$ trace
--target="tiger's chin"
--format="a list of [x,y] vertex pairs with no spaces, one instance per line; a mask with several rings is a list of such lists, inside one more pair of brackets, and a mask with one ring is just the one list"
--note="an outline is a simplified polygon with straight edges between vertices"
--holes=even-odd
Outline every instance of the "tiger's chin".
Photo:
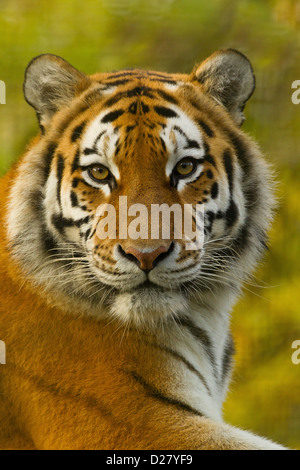
[[187,308],[187,299],[180,293],[169,291],[164,291],[159,289],[146,287],[141,287],[133,291],[121,292],[117,294],[110,306],[110,312],[113,317],[126,324],[133,324],[139,327],[154,327],[158,324],[162,324],[171,317],[175,318],[183,314]]

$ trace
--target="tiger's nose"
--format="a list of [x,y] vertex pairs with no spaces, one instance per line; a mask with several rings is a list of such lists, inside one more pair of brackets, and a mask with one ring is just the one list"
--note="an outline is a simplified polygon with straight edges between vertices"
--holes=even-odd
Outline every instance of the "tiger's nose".
[[148,272],[154,268],[158,263],[160,261],[170,254],[173,248],[173,242],[168,246],[161,246],[151,251],[141,251],[136,248],[132,246],[129,247],[124,251],[120,245],[120,250],[123,256],[124,256],[131,261],[135,262],[142,270]]

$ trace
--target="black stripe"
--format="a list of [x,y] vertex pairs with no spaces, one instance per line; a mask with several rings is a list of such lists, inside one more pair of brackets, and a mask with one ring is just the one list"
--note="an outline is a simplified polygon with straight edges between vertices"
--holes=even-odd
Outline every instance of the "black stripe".
[[176,124],[174,127],[174,130],[176,130],[183,136],[184,136],[187,141],[188,141],[188,138],[184,131],[178,126]]
[[173,80],[169,79],[153,78],[149,78],[151,77],[147,78],[151,81],[155,81],[163,83],[166,83],[172,85],[177,85],[177,82]]
[[154,95],[153,94],[155,90],[151,88],[138,86],[126,91],[120,92],[116,94],[110,98],[106,100],[103,106],[105,107],[109,107],[113,105],[121,100],[125,98],[130,98],[138,96],[146,96],[153,99]]
[[63,233],[64,229],[67,227],[73,227],[74,225],[74,221],[71,219],[66,219],[61,215],[52,215],[51,220],[52,223],[57,230],[61,233]]
[[70,227],[75,227],[79,228],[80,226],[89,222],[90,221],[90,217],[88,216],[84,218],[76,220],[64,218],[61,214],[54,214],[56,215],[52,215],[51,220],[52,223],[57,230],[61,233],[63,233],[64,229]]
[[132,103],[129,107],[128,110],[128,112],[130,112],[132,114],[136,114],[137,112],[137,102]]
[[86,242],[89,237],[91,233],[91,229],[89,228],[83,235],[85,239]]
[[158,89],[154,91],[161,96],[164,100],[176,105],[178,105],[178,100],[176,98],[162,90],[161,90]]
[[[249,218],[247,218],[244,224],[240,229],[236,238],[234,241],[234,245],[232,246],[233,250],[237,251],[240,253],[242,253],[248,245],[250,238],[249,222]],[[230,248],[228,248],[229,251],[232,257],[233,255],[234,257],[234,252],[230,252]]]
[[57,165],[57,198],[60,205],[61,203],[61,187],[63,176],[65,166],[64,161],[63,155],[59,154],[58,156]]
[[192,372],[198,376],[198,377],[205,387],[210,396],[211,396],[211,392],[207,383],[207,382],[204,377],[186,358],[176,351],[167,347],[158,344],[150,343],[149,343],[151,346],[159,349],[171,355],[177,360],[181,362]]
[[205,156],[205,160],[209,163],[216,168],[216,164],[214,159],[210,154],[206,154]]
[[174,111],[168,108],[161,106],[154,106],[154,108],[155,112],[161,116],[168,118],[173,118],[178,117],[178,114]]
[[211,340],[207,332],[203,329],[195,325],[193,321],[185,316],[181,318],[176,318],[177,323],[181,326],[187,328],[192,336],[198,341],[200,341],[207,355],[211,361],[213,366],[214,370],[216,370],[216,362],[214,354]]
[[200,147],[197,141],[193,140],[190,140],[188,139],[187,145],[183,148],[188,149],[200,149]]
[[176,130],[186,139],[187,143],[185,147],[185,149],[192,148],[200,149],[200,146],[198,142],[194,140],[190,140],[186,133],[178,126],[174,126],[174,130]]
[[268,241],[269,241],[268,235],[266,233],[262,233],[260,241],[261,245],[263,249],[269,251]]
[[225,170],[227,175],[230,193],[232,193],[233,185],[233,172],[232,157],[229,149],[228,149],[224,151],[223,155],[223,159]]
[[126,129],[126,133],[128,133],[137,127],[136,125],[130,125],[132,126],[127,126]]
[[231,130],[227,130],[227,134],[229,138],[231,143],[234,147],[236,151],[236,153],[241,164],[243,170],[246,176],[250,171],[252,166],[250,161],[248,157],[248,148],[245,142],[237,135],[232,131]]
[[111,112],[107,114],[102,118],[101,122],[105,123],[112,122],[118,119],[124,112],[124,111],[120,109]]
[[204,143],[204,146],[205,154],[209,154],[210,150],[210,147],[208,143],[206,143],[208,142],[204,140],[203,145]]
[[165,404],[174,406],[178,409],[188,412],[201,417],[204,417],[204,414],[195,409],[189,405],[179,400],[165,395],[161,392],[154,386],[145,381],[143,377],[142,377],[134,371],[123,371],[128,375],[135,381],[141,385],[149,396]]
[[[131,80],[127,79],[122,79],[124,80],[116,80],[111,82],[107,82],[104,84],[106,89],[108,89],[112,87],[117,87],[115,86],[123,85],[129,82]],[[101,80],[99,83],[102,84]]]
[[71,203],[72,207],[77,207],[78,205],[78,199],[77,194],[73,191],[72,190],[70,195]]
[[101,132],[100,133],[95,140],[94,145],[95,150],[98,143],[102,137],[106,132],[106,130],[105,130]]
[[198,123],[202,129],[203,129],[207,136],[212,137],[214,136],[214,132],[213,131],[207,123],[206,123],[202,120],[198,120]]
[[85,154],[83,155],[97,154],[97,153],[96,149],[92,148],[85,148],[83,152]]
[[238,219],[239,213],[237,206],[231,197],[229,208],[226,211],[225,216],[226,220],[227,228],[231,227],[236,221]]
[[68,127],[70,123],[74,121],[74,115],[76,111],[76,117],[77,117],[91,107],[90,103],[81,102],[83,103],[77,105],[75,109],[71,107],[70,108],[70,112],[66,114],[65,118],[61,121],[59,125],[56,129],[56,133],[62,134]]
[[78,178],[74,178],[72,182],[72,188],[74,188],[74,189],[78,187],[79,182],[83,182],[84,181]]
[[86,123],[85,121],[81,123],[81,124],[74,128],[71,135],[71,142],[76,142],[81,136],[84,129],[86,125]]
[[44,196],[42,190],[34,190],[30,192],[28,196],[28,202],[33,212],[39,213],[42,217],[44,210],[43,204],[44,198]]
[[143,113],[146,114],[148,113],[150,109],[148,105],[147,105],[142,101],[141,100],[141,105]]
[[125,71],[115,72],[114,72],[105,79],[110,80],[114,80],[118,78],[127,77],[127,78],[132,77],[136,77],[134,76],[139,75],[144,72],[142,70],[128,69],[123,70]]
[[98,398],[91,395],[85,395],[82,390],[71,387],[60,387],[55,381],[51,383],[51,381],[45,381],[43,377],[31,374],[26,371],[20,367],[14,364],[10,361],[5,367],[11,369],[15,373],[19,375],[24,379],[28,380],[35,386],[37,390],[41,390],[56,396],[57,397],[63,397],[63,399],[73,400],[76,407],[79,401],[85,407],[91,408],[99,413],[104,417],[110,419],[108,420],[113,421],[115,426],[120,423],[113,417],[112,412],[107,406],[100,402]]
[[219,189],[218,183],[216,182],[214,182],[211,189],[211,197],[214,199],[216,199],[218,195]]
[[143,86],[138,86],[130,90],[126,91],[126,97],[127,97],[146,96],[152,98],[153,98],[153,94],[154,90],[151,88]]
[[58,246],[55,239],[54,238],[47,228],[45,224],[42,224],[41,231],[41,239],[43,246],[44,249],[47,253],[51,251],[51,254],[55,254],[55,251],[54,251],[57,247]]
[[100,87],[98,88],[92,89],[92,90],[86,93],[83,97],[84,102],[87,106],[87,108],[90,108],[91,107],[102,98],[102,88]]
[[[238,161],[243,171],[243,179],[244,185],[243,190],[247,208],[249,213],[256,211],[259,203],[261,203],[260,194],[260,189],[259,184],[255,175],[255,171],[251,159],[251,154],[249,154],[249,149],[246,142],[244,142],[242,138],[233,132],[228,130],[227,129],[227,134],[231,141],[231,143],[234,147],[238,158]],[[251,184],[248,184],[247,180],[251,179]]]
[[[155,77],[165,79],[169,79],[169,74],[167,73],[159,72],[147,71],[147,75],[151,77]],[[176,83],[178,82],[173,82]]]
[[209,179],[213,179],[213,173],[209,168],[206,172],[206,174]]
[[119,145],[116,145],[115,153],[115,157],[117,157],[121,149],[121,144],[117,144]]
[[207,220],[208,218],[208,226],[204,228],[210,233],[212,230],[213,223],[216,217],[216,214],[214,212],[210,211],[206,211],[205,216]]
[[44,219],[43,215],[44,209],[43,202],[44,198],[43,193],[39,190],[35,190],[30,193],[29,198],[28,202],[29,202],[31,208],[35,213],[40,215],[40,230],[41,228],[40,236],[40,240],[44,250],[47,254],[50,250],[54,253],[54,249],[58,246],[54,238],[48,229],[43,219]]
[[[254,244],[252,240],[250,240],[251,234],[250,229],[251,225],[249,222],[249,217],[247,217],[243,226],[239,230],[238,234],[232,245],[230,247],[220,250],[219,255],[220,259],[228,257],[230,257],[235,260],[238,260],[237,254],[239,258],[248,248],[250,244]],[[260,247],[257,246],[258,250]],[[262,250],[262,244],[261,248]]]
[[80,165],[80,151],[81,150],[77,149],[72,165],[72,169],[71,170],[73,174],[79,167]]
[[41,113],[37,112],[36,113],[38,120],[38,121],[40,128],[42,136],[43,135],[45,135],[45,127],[41,124],[42,118]]
[[233,360],[233,356],[235,353],[235,348],[233,339],[231,335],[228,338],[224,349],[222,361],[222,383],[226,377],[230,372],[232,367]]
[[46,182],[49,176],[52,162],[55,152],[57,148],[58,144],[54,142],[51,142],[48,146],[44,156],[45,167],[44,172],[44,181]]
[[90,216],[85,216],[87,217],[74,221],[74,225],[77,227],[79,227],[84,224],[88,223],[90,220]]
[[117,78],[125,77],[136,78],[142,78],[146,79],[150,77],[156,77],[166,79],[169,77],[169,73],[151,71],[139,69],[129,68],[122,71],[111,72],[111,74],[105,79],[107,80],[111,80]]
[[163,138],[161,137],[160,136],[160,141],[162,145],[164,151],[166,151],[167,150],[165,142]]
[[[128,79],[125,81],[129,81],[133,79],[146,79],[154,81],[167,81],[168,83],[177,84],[177,82],[170,78],[168,73],[161,73],[142,70],[136,70],[132,69],[134,70],[122,71],[120,73],[116,72],[110,75],[105,79],[108,80],[113,80],[125,77]],[[106,82],[103,84],[107,84],[111,82]]]
[[89,237],[90,239],[94,237],[92,236],[94,236],[96,232],[96,227],[92,232]]

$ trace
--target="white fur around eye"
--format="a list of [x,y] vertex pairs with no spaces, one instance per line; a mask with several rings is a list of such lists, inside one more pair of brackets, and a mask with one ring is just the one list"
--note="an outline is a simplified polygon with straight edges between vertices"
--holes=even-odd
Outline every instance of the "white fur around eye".
[[197,167],[196,171],[192,173],[190,177],[185,177],[181,179],[179,179],[177,187],[177,190],[180,191],[188,184],[193,182],[197,180],[203,170],[203,164],[198,164]]
[[[91,183],[88,181],[87,181],[89,184],[98,189],[102,191],[105,196],[107,197],[111,194],[111,190],[109,184],[101,184],[97,185],[95,182]],[[91,180],[90,177],[89,180]]]
[[[120,181],[120,174],[119,169],[114,160],[114,156],[119,134],[111,123],[102,123],[103,116],[108,112],[104,111],[97,116],[87,128],[82,138],[81,149],[80,164],[84,166],[100,163],[107,167],[113,175],[116,181]],[[92,149],[96,152],[88,155],[84,154],[85,149]]]
[[[161,137],[164,141],[169,155],[169,159],[166,166],[166,176],[169,178],[177,164],[184,158],[189,157],[199,160],[203,158],[205,154],[205,152],[202,135],[200,130],[197,126],[194,121],[189,118],[184,112],[177,107],[174,107],[174,111],[178,114],[178,118],[173,118],[168,120],[166,128],[162,130]],[[196,142],[199,148],[187,148],[187,140]],[[194,179],[194,173],[191,177],[192,182]]]
[[92,178],[91,177],[89,174],[88,169],[84,170],[83,169],[82,175],[83,179],[87,182],[86,183],[93,187],[102,191],[105,196],[109,196],[111,192],[111,191],[109,183],[99,182],[99,183]]

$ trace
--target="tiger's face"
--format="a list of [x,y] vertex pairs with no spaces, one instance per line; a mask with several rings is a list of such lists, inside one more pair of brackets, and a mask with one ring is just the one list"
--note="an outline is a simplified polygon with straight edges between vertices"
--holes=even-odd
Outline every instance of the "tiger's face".
[[[38,271],[44,268],[42,283],[60,290],[70,297],[84,298],[94,311],[103,307],[122,320],[138,322],[177,316],[185,312],[192,297],[199,301],[204,293],[241,280],[245,274],[238,265],[250,246],[251,230],[256,225],[254,199],[259,200],[261,177],[254,165],[262,165],[249,141],[237,127],[243,121],[242,108],[254,89],[254,81],[251,66],[245,57],[235,51],[222,51],[212,56],[188,76],[133,70],[86,77],[56,56],[40,56],[28,66],[25,84],[25,97],[37,109],[43,134],[23,162],[25,172],[35,169],[38,190],[31,190],[31,202],[39,216],[39,254],[42,259]],[[168,237],[162,237],[162,217],[158,218],[157,236],[153,238],[154,222],[148,214],[146,231],[142,226],[141,211],[138,203],[150,213],[152,206],[181,209],[183,219],[185,206],[203,207],[202,229],[204,241],[199,249],[187,250],[186,237],[176,238],[175,228],[176,212],[171,214]],[[104,220],[98,209],[107,203],[113,208],[116,219],[115,230],[111,236],[99,237],[99,226]],[[134,224],[138,238],[131,235],[130,225]],[[249,226],[249,213],[253,210],[253,227]],[[259,245],[263,243],[265,230],[261,229]],[[191,225],[195,229],[197,222],[194,214]],[[14,228],[12,238],[21,238]]]

